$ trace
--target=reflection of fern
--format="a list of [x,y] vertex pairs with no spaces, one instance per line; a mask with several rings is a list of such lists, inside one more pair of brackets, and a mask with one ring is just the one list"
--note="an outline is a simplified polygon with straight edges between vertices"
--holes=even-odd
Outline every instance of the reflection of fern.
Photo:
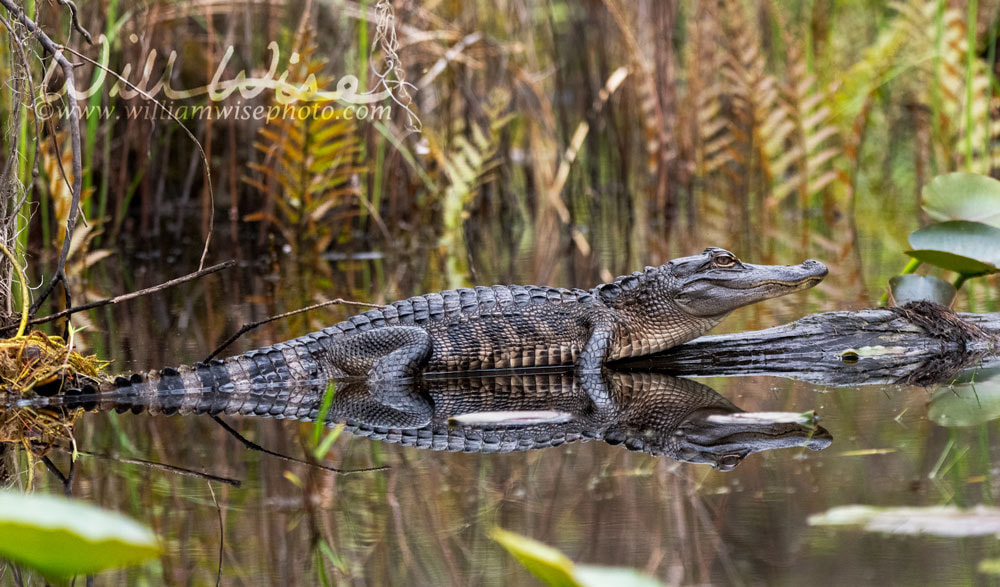
[[[260,173],[260,178],[244,177],[244,181],[261,191],[274,205],[275,213],[264,211],[248,215],[247,220],[266,221],[279,230],[286,241],[298,252],[322,253],[338,235],[336,220],[356,215],[358,211],[355,200],[361,197],[358,176],[366,170],[361,164],[362,142],[357,134],[355,120],[344,118],[344,109],[337,109],[331,101],[292,104],[310,111],[304,118],[297,115],[272,119],[261,129],[254,147],[265,155],[264,164],[250,163],[249,168]],[[316,46],[309,40],[302,51],[301,66],[294,70],[296,84],[318,73],[324,65],[324,60],[309,59]]]

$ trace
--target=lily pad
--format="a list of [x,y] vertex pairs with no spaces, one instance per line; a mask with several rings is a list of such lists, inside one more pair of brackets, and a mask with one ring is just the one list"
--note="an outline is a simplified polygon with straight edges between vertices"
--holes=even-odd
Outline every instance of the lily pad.
[[499,543],[533,574],[546,585],[562,587],[595,587],[609,585],[628,587],[662,587],[662,583],[635,570],[627,568],[590,565],[577,565],[559,550],[527,537],[495,527],[490,533],[490,537]]
[[968,276],[980,275],[1000,271],[1000,228],[979,222],[963,221],[949,221],[930,225],[911,234],[909,240],[914,250],[907,251],[908,255],[927,263]]
[[83,502],[48,495],[0,492],[0,556],[53,577],[67,577],[84,574],[92,574],[105,569],[132,565],[157,556],[161,551],[156,538],[151,530],[116,512],[105,510]]
[[970,369],[953,385],[946,387],[935,393],[929,403],[928,414],[929,419],[940,426],[947,427],[969,427],[1000,419],[1000,369]]
[[955,220],[977,221],[1000,228],[1000,181],[987,176],[971,173],[960,172],[938,176],[923,188],[923,209],[930,217],[940,221]]
[[918,301],[931,301],[946,306],[951,306],[958,292],[952,284],[933,276],[908,274],[891,277],[889,283],[889,292],[893,305],[902,305],[909,302]]
[[933,535],[947,537],[962,537],[1000,534],[1000,508],[985,506],[964,509],[952,506],[908,507],[877,507],[861,505],[847,505],[833,508],[823,513],[810,516],[808,520],[809,524],[815,526],[854,527],[870,532],[905,535]]

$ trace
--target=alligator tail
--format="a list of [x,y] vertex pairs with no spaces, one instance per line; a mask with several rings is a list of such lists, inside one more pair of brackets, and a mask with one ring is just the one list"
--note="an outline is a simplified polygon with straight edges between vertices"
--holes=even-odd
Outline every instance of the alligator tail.
[[310,419],[316,416],[327,382],[320,377],[293,377],[280,354],[261,349],[237,357],[116,377],[112,381],[78,380],[57,397],[46,398],[45,404],[85,409],[89,411],[111,411],[170,415],[217,414],[265,416],[292,419]]

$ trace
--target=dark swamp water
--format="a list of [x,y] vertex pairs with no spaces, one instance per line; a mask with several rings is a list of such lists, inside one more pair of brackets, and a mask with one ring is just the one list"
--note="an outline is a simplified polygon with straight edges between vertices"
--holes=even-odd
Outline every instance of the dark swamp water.
[[[80,4],[81,25],[112,37],[109,67],[137,72],[157,50],[153,79],[175,49],[177,87],[205,87],[230,47],[233,59],[219,70],[231,81],[244,69],[261,80],[278,43],[282,70],[298,83],[315,69],[331,89],[347,73],[370,89],[390,59],[414,85],[411,102],[395,94],[390,119],[313,120],[184,119],[206,152],[215,192],[205,189],[201,155],[177,124],[160,116],[83,119],[87,226],[74,236],[89,245],[66,266],[75,303],[148,288],[196,270],[210,219],[215,227],[205,264],[236,260],[236,267],[161,292],[74,315],[75,345],[113,362],[109,371],[127,373],[200,361],[244,324],[337,298],[377,304],[453,287],[517,283],[584,288],[717,245],[754,264],[796,264],[813,257],[829,266],[830,275],[814,289],[736,310],[713,334],[769,328],[817,312],[875,307],[889,279],[907,264],[908,235],[929,221],[920,206],[921,190],[937,173],[997,170],[996,95],[997,2],[969,2],[724,2],[649,0],[399,2],[373,1],[201,2],[96,0]],[[982,370],[968,384],[838,386],[769,375],[675,379],[653,373],[632,389],[681,389],[722,411],[816,413],[823,432],[792,429],[748,449],[746,442],[713,452],[719,471],[689,447],[710,420],[686,414],[639,426],[672,443],[658,457],[599,440],[503,454],[431,451],[342,432],[320,460],[326,467],[383,469],[344,476],[251,451],[207,416],[85,413],[75,422],[74,439],[83,454],[76,463],[73,496],[135,518],[161,537],[165,552],[151,563],[96,575],[99,584],[223,585],[537,585],[529,572],[488,535],[498,527],[553,545],[578,563],[631,567],[671,585],[992,584],[1000,572],[1000,532],[995,511],[1000,485],[1000,375]],[[20,243],[34,286],[53,270],[60,177],[22,165],[21,183],[35,185]],[[845,506],[970,508],[971,516],[916,536],[914,513],[882,522],[879,531],[815,523],[824,512]],[[311,422],[228,416],[229,425],[265,448],[307,459],[317,444]],[[352,309],[336,305],[268,323],[241,337],[225,354],[234,354],[311,332],[345,318]],[[965,282],[956,311],[1000,312],[1000,275]],[[526,388],[542,388],[537,375],[507,375],[492,392],[499,399],[474,409],[527,409]],[[70,30],[69,14],[52,3],[37,3],[46,31],[96,59],[101,50],[56,33]],[[529,408],[573,413],[582,384],[548,379],[545,401]],[[62,495],[63,483],[38,464],[31,490]],[[239,481],[239,487],[149,466],[143,460]],[[17,452],[10,485],[23,490],[30,484],[25,456]],[[88,104],[123,106],[109,80]],[[10,80],[14,41],[0,44],[0,74]],[[549,439],[587,436],[591,431],[554,427]],[[270,89],[242,105],[270,107],[277,99]],[[98,78],[90,65],[80,64],[77,86]],[[423,129],[411,133],[404,105],[420,116]],[[57,160],[46,139],[37,151],[47,166]],[[487,384],[464,381],[455,388],[480,395]],[[69,455],[53,450],[52,460],[67,471]],[[176,105],[209,105],[201,94]],[[235,92],[217,106],[243,104]],[[919,272],[955,278],[925,265]],[[344,384],[338,401],[357,392]],[[614,443],[637,442],[611,432]]]

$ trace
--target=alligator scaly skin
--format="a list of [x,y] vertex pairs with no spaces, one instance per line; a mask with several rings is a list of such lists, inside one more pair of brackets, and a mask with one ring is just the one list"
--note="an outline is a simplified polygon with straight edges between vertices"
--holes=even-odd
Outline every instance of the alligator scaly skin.
[[[330,426],[342,423],[355,435],[421,449],[473,453],[501,453],[542,449],[574,442],[602,441],[635,451],[731,468],[752,452],[792,446],[805,446],[817,450],[830,444],[830,434],[820,427],[785,421],[752,420],[742,423],[715,423],[712,416],[739,414],[742,410],[705,385],[659,373],[614,371],[607,368],[593,373],[562,369],[497,375],[441,375],[413,381],[374,383],[359,379],[337,383],[324,423]],[[252,393],[203,388],[165,391],[153,396],[137,395],[133,386],[122,379],[117,386],[105,383],[100,388],[49,398],[35,398],[33,405],[185,415],[210,414],[254,415],[314,422],[319,416],[327,381],[261,385]],[[516,412],[543,417],[538,421],[514,421]],[[484,417],[485,413],[510,414],[510,418]],[[472,421],[455,422],[456,417],[473,415]]]

